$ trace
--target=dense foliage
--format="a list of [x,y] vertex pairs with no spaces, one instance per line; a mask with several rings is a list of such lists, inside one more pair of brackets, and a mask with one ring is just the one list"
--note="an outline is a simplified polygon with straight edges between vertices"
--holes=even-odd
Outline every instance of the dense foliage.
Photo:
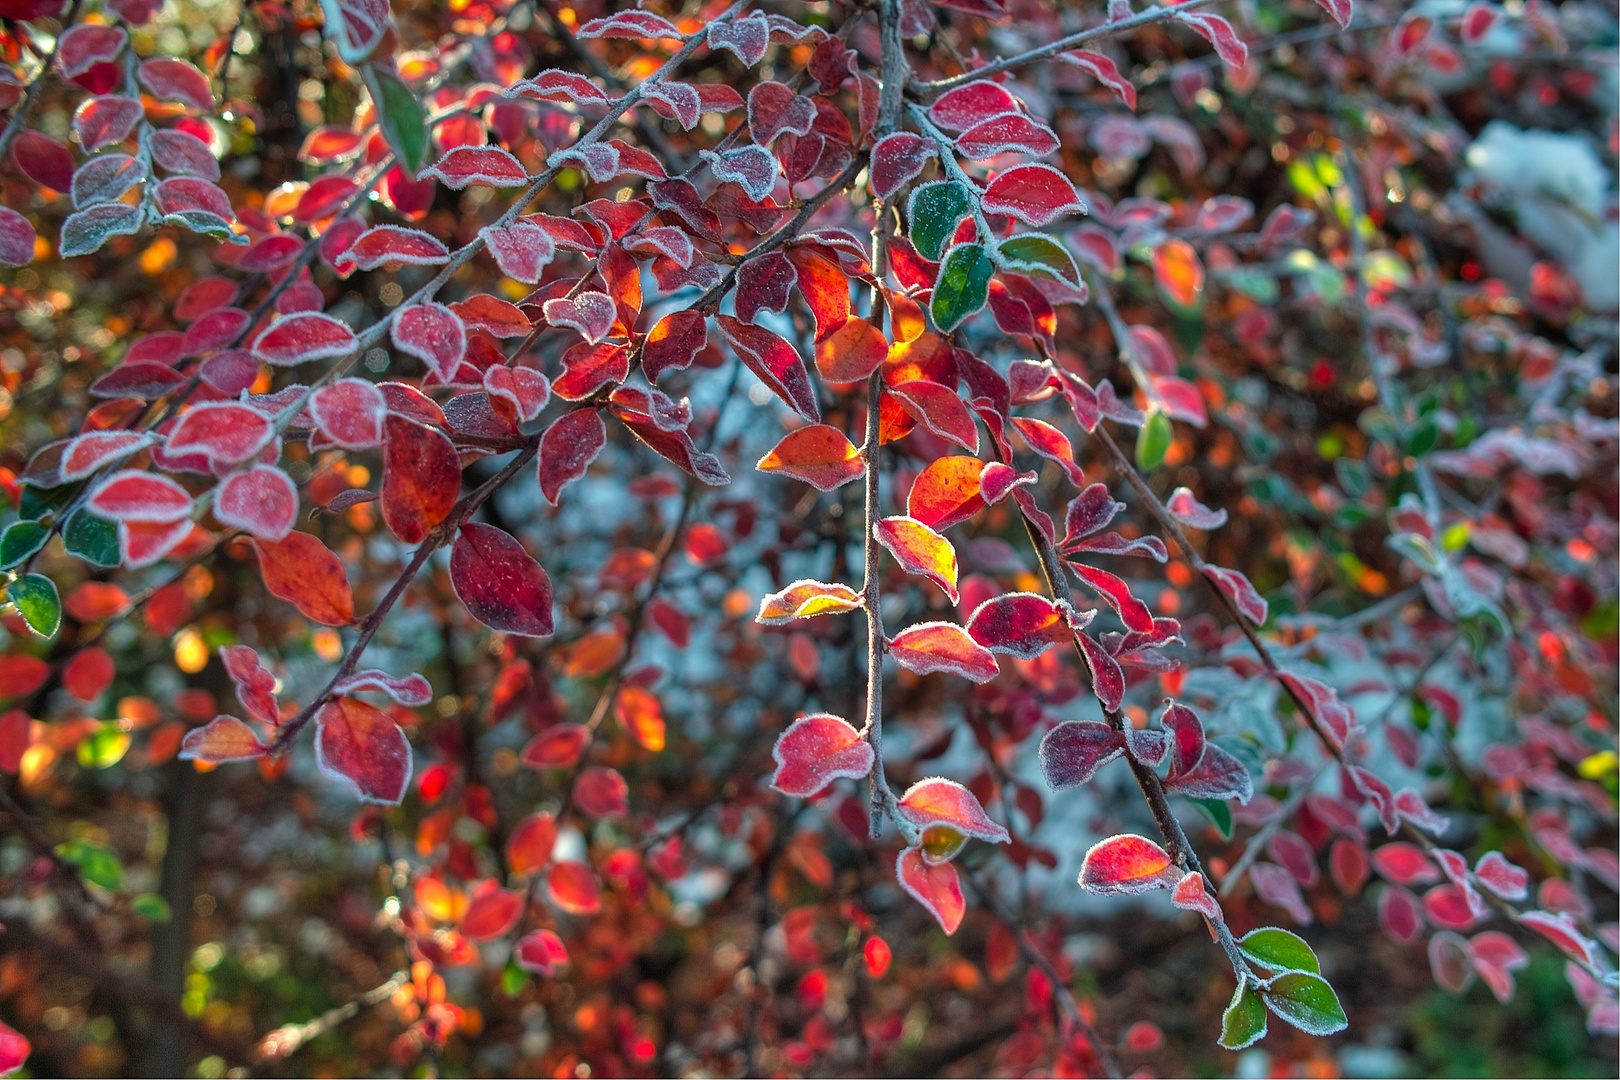
[[1612,1],[1189,0],[1173,7],[996,0],[387,3],[383,0],[0,0],[0,570],[0,1068],[42,1075],[645,1075],[1608,1072],[1616,1067],[1617,438],[1616,9]]

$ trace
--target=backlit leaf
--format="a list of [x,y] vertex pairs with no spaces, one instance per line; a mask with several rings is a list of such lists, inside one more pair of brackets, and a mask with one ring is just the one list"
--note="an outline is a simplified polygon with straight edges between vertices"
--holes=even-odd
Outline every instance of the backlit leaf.
[[386,714],[371,706],[351,698],[340,698],[322,707],[318,714],[315,746],[317,763],[327,775],[347,781],[361,801],[388,804],[399,804],[408,787],[413,767],[410,744],[397,723]]
[[806,798],[817,793],[837,778],[861,779],[871,771],[874,756],[871,746],[843,719],[827,714],[816,714],[798,719],[783,732],[774,745],[771,755],[778,765],[771,784],[785,794]]

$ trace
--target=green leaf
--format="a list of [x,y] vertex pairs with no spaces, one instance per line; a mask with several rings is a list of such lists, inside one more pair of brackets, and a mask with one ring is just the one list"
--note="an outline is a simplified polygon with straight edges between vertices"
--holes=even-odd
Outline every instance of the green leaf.
[[161,896],[153,893],[142,893],[132,898],[131,905],[133,912],[149,921],[157,923],[168,923],[172,917],[170,906]]
[[973,198],[963,185],[954,181],[934,181],[914,189],[909,202],[910,240],[920,255],[930,261],[938,261],[946,243],[954,234],[961,220],[972,211]]
[[85,768],[106,769],[119,762],[131,746],[131,734],[121,730],[117,721],[109,721],[79,743],[76,753],[80,765]]
[[1238,986],[1222,1018],[1222,1030],[1219,1043],[1224,1048],[1234,1050],[1244,1049],[1263,1037],[1267,1031],[1267,1019],[1265,1006],[1247,975],[1239,975]]
[[417,96],[395,72],[379,64],[371,63],[363,68],[365,79],[378,113],[379,125],[386,142],[410,178],[415,178],[424,165],[428,150],[428,134],[425,114]]
[[513,960],[509,959],[502,973],[502,990],[507,997],[514,998],[520,993],[528,983],[530,978],[529,974]]
[[1023,233],[1005,240],[996,249],[996,260],[1010,272],[1054,278],[1076,288],[1082,288],[1080,272],[1073,258],[1066,249],[1046,235],[1037,233]]
[[235,232],[228,221],[216,214],[202,210],[186,210],[165,215],[161,221],[165,224],[179,226],[192,232],[240,245],[245,245],[250,242],[246,235]]
[[1319,973],[1320,969],[1317,959],[1307,943],[1297,935],[1281,928],[1265,927],[1250,932],[1238,942],[1239,948],[1251,961],[1273,972],[1296,971]]
[[994,265],[984,247],[976,243],[958,245],[950,250],[941,266],[932,297],[931,310],[936,325],[942,334],[952,331],[967,318],[984,307],[988,300],[988,286],[994,271]]
[[1230,840],[1233,828],[1233,820],[1230,806],[1225,801],[1214,799],[1194,798],[1190,800],[1201,813],[1216,829],[1222,840]]
[[1340,1031],[1348,1026],[1346,1015],[1332,987],[1319,975],[1302,971],[1288,971],[1274,978],[1264,989],[1265,1004],[1284,1021],[1311,1035],[1324,1036]]
[[1135,452],[1137,467],[1145,472],[1157,468],[1163,461],[1173,440],[1173,429],[1168,417],[1156,410],[1149,413],[1145,423],[1139,430]]
[[117,891],[123,887],[123,872],[120,862],[109,848],[86,840],[73,840],[57,846],[56,853],[62,860],[75,866],[86,881],[111,891]]
[[15,568],[44,547],[51,534],[51,530],[35,521],[25,521],[12,522],[0,535],[0,569],[9,570]]
[[60,234],[60,255],[64,258],[93,253],[98,250],[111,238],[118,235],[129,235],[138,231],[143,223],[141,207],[120,203],[100,203],[71,214],[63,221]]
[[31,629],[40,636],[47,639],[53,637],[60,627],[62,610],[57,588],[49,578],[39,574],[29,574],[15,580],[8,586],[6,597],[17,609]]
[[70,515],[63,529],[63,543],[68,552],[95,566],[108,568],[117,566],[121,562],[116,523],[81,508]]
[[21,518],[28,520],[37,520],[66,505],[80,489],[80,485],[62,485],[46,488],[29,483],[22,486],[19,499],[18,513]]

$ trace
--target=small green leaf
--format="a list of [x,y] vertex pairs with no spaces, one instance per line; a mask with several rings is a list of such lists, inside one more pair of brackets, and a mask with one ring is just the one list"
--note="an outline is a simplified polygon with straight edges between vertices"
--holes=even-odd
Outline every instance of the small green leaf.
[[1080,272],[1073,258],[1066,249],[1046,235],[1035,233],[1023,233],[1005,240],[996,249],[996,260],[1007,270],[1017,273],[1055,278],[1075,288],[1082,288]]
[[106,769],[119,762],[131,746],[131,734],[120,729],[118,722],[108,721],[78,744],[76,753],[80,765],[85,768]]
[[1222,840],[1229,840],[1232,834],[1233,826],[1232,812],[1227,802],[1217,799],[1194,798],[1190,800],[1201,813],[1216,829]]
[[1303,939],[1289,931],[1274,927],[1263,927],[1250,932],[1238,942],[1240,950],[1254,963],[1273,972],[1296,971],[1320,973],[1320,966],[1313,952]]
[[49,578],[39,574],[29,574],[15,580],[8,586],[6,598],[15,606],[28,625],[36,634],[47,639],[53,637],[60,627],[62,610],[57,588]]
[[168,923],[172,917],[170,906],[160,895],[152,893],[142,893],[133,898],[131,904],[132,910],[138,915],[152,922],[159,923]]
[[51,534],[50,529],[33,520],[12,522],[0,535],[0,569],[7,570],[15,568],[44,547]]
[[1349,1023],[1333,988],[1319,975],[1301,971],[1288,971],[1274,978],[1264,990],[1265,1004],[1284,1021],[1311,1035],[1324,1036],[1344,1029]]
[[116,523],[81,508],[70,515],[63,529],[63,543],[68,552],[97,567],[114,567],[121,563]]
[[367,63],[363,69],[366,82],[377,110],[380,128],[385,140],[398,159],[408,176],[415,178],[424,165],[428,150],[428,135],[425,113],[417,96],[395,72],[377,63]]
[[955,233],[960,221],[971,212],[973,204],[971,195],[961,184],[954,181],[935,181],[920,186],[913,191],[909,202],[910,240],[920,255],[930,261],[938,261],[946,243]]
[[502,973],[502,991],[508,998],[515,998],[529,982],[530,977],[528,973],[513,960],[509,959]]
[[70,501],[79,489],[79,485],[61,485],[47,489],[29,482],[21,488],[18,511],[20,517],[27,520],[37,520],[60,508]]
[[56,852],[62,860],[75,866],[86,881],[111,891],[117,891],[123,887],[123,870],[117,857],[106,847],[87,840],[73,840],[57,846]]
[[988,286],[994,271],[994,265],[984,247],[976,243],[958,245],[950,250],[941,266],[932,297],[931,312],[938,328],[943,334],[952,331],[967,318],[984,307],[988,300]]
[[1173,440],[1173,429],[1169,420],[1163,413],[1152,411],[1139,431],[1135,450],[1136,464],[1144,472],[1157,468],[1163,461]]
[[1263,1037],[1267,1031],[1266,1007],[1246,974],[1239,976],[1239,984],[1222,1018],[1222,1030],[1219,1042],[1222,1047],[1233,1050],[1244,1049]]
[[249,244],[249,238],[244,234],[238,234],[231,227],[230,223],[218,215],[205,210],[186,210],[165,215],[162,220],[163,224],[173,225],[184,228],[192,232],[241,245]]

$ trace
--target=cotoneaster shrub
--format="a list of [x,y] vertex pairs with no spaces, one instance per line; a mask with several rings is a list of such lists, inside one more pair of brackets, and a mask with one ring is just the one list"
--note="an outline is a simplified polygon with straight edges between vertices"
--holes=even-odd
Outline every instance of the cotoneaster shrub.
[[[0,133],[5,624],[0,670],[2,1067],[46,1073],[919,1074],[951,1069],[1065,1075],[1229,1068],[1254,1043],[1304,1069],[1365,1043],[1385,985],[1483,986],[1506,1006],[1530,963],[1551,964],[1562,1052],[1612,1064],[1616,1006],[1616,10],[1605,3],[1060,5],[996,0],[582,4],[5,0]],[[1103,965],[1160,980],[1129,991]]]

